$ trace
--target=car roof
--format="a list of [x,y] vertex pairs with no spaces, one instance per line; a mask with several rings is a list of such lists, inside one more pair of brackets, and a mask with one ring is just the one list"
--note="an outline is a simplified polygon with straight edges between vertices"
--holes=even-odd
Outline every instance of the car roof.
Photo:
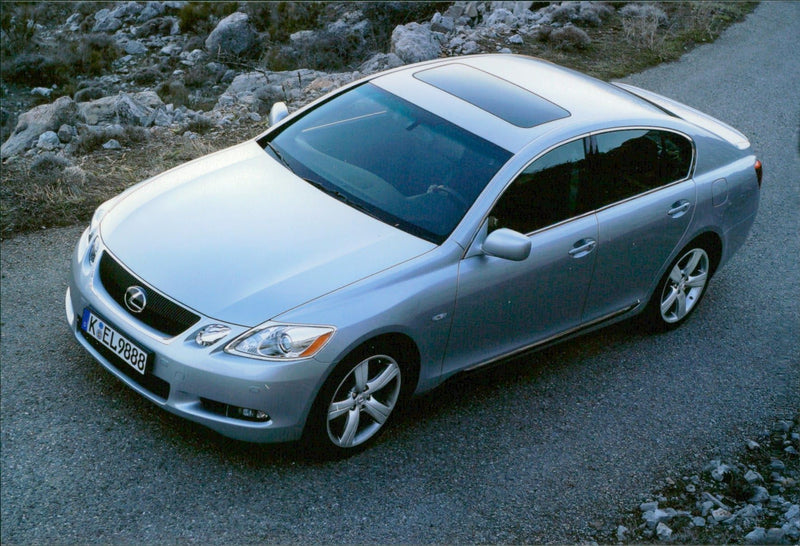
[[373,83],[442,117],[514,153],[544,134],[561,129],[568,129],[577,133],[609,127],[634,124],[656,124],[672,118],[661,109],[625,90],[569,69],[532,57],[504,54],[492,54],[449,58],[404,67],[375,77]]

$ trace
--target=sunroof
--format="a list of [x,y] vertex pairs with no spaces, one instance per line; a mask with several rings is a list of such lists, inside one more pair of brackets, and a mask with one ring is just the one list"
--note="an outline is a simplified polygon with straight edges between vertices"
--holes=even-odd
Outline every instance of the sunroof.
[[553,103],[517,85],[478,69],[460,63],[455,63],[416,72],[414,77],[439,89],[451,94],[508,122],[519,127],[528,128],[569,116],[569,112]]

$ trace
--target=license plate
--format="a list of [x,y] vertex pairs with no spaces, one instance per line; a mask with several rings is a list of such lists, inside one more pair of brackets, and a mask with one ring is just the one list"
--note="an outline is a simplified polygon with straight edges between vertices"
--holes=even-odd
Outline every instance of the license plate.
[[144,376],[149,358],[149,353],[130,340],[106,321],[92,312],[88,307],[83,312],[81,327],[83,331],[109,349],[123,361],[139,373]]

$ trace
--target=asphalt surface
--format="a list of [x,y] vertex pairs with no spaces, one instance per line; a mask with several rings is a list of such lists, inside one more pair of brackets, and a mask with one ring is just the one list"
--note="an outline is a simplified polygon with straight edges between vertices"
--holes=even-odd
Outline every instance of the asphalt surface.
[[655,483],[702,465],[711,455],[728,453],[780,417],[791,418],[800,407],[800,163],[798,159],[800,3],[765,3],[713,44],[697,48],[680,61],[631,77],[628,81],[678,99],[721,118],[749,135],[766,168],[760,213],[747,244],[714,279],[695,317],[677,331],[656,336],[640,334],[628,322],[467,378],[457,379],[413,403],[406,415],[369,450],[344,462],[308,463],[294,446],[260,446],[234,442],[163,412],[123,386],[82,351],[67,330],[63,308],[69,254],[82,227],[43,231],[2,243],[1,543],[294,543],[571,542],[590,539],[595,528],[616,526],[619,511],[635,506]]

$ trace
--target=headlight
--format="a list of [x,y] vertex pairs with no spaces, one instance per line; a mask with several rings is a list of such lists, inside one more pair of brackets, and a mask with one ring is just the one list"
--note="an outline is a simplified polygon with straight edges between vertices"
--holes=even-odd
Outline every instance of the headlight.
[[103,203],[95,210],[88,229],[87,240],[88,251],[87,256],[89,264],[93,264],[97,256],[100,245],[99,238],[99,226],[102,219],[106,214],[114,205],[117,200],[117,196]]
[[323,347],[332,336],[335,331],[334,327],[324,326],[292,325],[279,324],[268,324],[249,331],[230,343],[224,350],[229,353],[255,358],[270,360],[280,360],[306,358],[313,356]]

